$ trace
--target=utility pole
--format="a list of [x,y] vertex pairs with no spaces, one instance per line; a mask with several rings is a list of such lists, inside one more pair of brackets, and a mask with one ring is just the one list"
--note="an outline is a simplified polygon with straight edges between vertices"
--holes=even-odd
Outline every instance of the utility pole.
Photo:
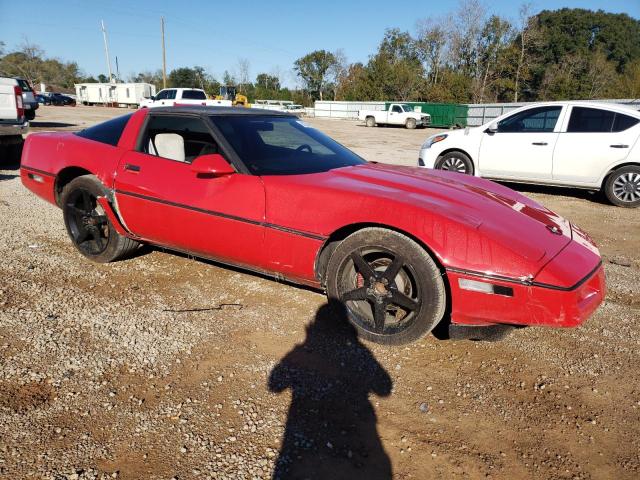
[[105,21],[101,20],[101,24],[104,42],[106,59],[107,60],[107,64],[109,76],[109,83],[111,83],[112,79],[112,73],[110,59],[108,47],[107,36],[105,27],[104,22]]
[[161,17],[161,28],[162,42],[162,46],[163,76],[163,88],[166,88],[166,63],[165,42],[164,17]]

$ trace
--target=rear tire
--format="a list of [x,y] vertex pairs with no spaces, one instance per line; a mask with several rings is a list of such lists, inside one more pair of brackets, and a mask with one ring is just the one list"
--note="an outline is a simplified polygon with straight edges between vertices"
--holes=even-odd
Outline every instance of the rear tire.
[[640,167],[632,165],[623,167],[613,171],[606,180],[603,190],[608,200],[615,205],[628,208],[636,208],[640,206]]
[[444,314],[446,302],[445,286],[439,268],[427,252],[413,240],[397,232],[381,228],[366,228],[352,234],[339,244],[331,256],[327,268],[327,294],[330,301],[336,301],[344,305],[349,321],[363,339],[386,345],[400,345],[416,340],[431,331],[440,321]]
[[407,129],[415,129],[417,124],[416,120],[413,118],[409,118],[408,120],[407,118],[405,125]]
[[106,192],[101,182],[94,175],[84,175],[74,179],[64,187],[61,196],[61,202],[64,220],[68,235],[76,248],[86,257],[95,262],[106,263],[121,259],[129,255],[141,245],[136,241],[117,233],[102,208],[97,202],[98,197],[106,196]]
[[366,118],[365,123],[367,127],[375,127],[376,125],[375,118],[370,116]]
[[436,169],[451,171],[466,174],[473,175],[474,171],[471,159],[465,154],[459,151],[454,151],[446,154],[439,158],[435,166]]

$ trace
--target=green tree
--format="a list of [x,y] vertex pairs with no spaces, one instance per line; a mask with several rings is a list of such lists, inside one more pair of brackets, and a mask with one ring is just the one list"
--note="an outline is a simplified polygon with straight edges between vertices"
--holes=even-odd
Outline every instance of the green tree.
[[294,68],[298,75],[305,84],[305,88],[312,96],[323,100],[323,93],[328,82],[331,69],[336,64],[336,59],[333,53],[323,50],[317,50],[306,55],[298,59],[294,62]]

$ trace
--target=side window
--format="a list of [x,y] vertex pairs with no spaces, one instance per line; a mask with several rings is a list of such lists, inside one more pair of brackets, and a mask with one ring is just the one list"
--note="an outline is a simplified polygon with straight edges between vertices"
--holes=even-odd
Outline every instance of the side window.
[[88,128],[76,133],[76,135],[85,138],[114,146],[117,146],[121,136],[132,114],[128,114],[123,116],[118,117]]
[[530,133],[553,132],[562,108],[561,106],[549,106],[545,107],[539,107],[526,110],[510,116],[502,120],[498,124],[498,132],[519,133]]
[[155,97],[156,100],[160,100],[168,98],[167,97],[167,90],[161,90]]
[[402,110],[400,106],[396,105],[395,104],[392,108],[392,112],[397,113],[402,113]]
[[567,129],[567,132],[589,132],[593,133],[600,132],[611,132],[615,115],[615,112],[601,109],[572,106],[571,115]]
[[182,94],[182,99],[187,99],[206,100],[206,95],[204,92],[197,90],[184,90]]
[[203,121],[197,117],[182,116],[152,115],[148,122],[140,149],[143,153],[181,162],[190,163],[197,157],[202,155],[220,153],[218,146]]
[[176,90],[174,89],[169,89],[171,90],[167,90],[167,99],[175,99],[176,97]]
[[628,129],[634,126],[640,122],[640,119],[626,115],[618,113],[617,112],[613,124],[612,132],[620,132]]

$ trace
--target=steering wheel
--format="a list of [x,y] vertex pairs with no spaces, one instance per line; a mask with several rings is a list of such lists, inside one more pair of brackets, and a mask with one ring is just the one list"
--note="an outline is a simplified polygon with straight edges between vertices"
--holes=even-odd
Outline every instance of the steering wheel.
[[312,149],[310,145],[306,144],[301,144],[296,150],[296,152],[300,152],[306,150],[310,153],[312,153]]

